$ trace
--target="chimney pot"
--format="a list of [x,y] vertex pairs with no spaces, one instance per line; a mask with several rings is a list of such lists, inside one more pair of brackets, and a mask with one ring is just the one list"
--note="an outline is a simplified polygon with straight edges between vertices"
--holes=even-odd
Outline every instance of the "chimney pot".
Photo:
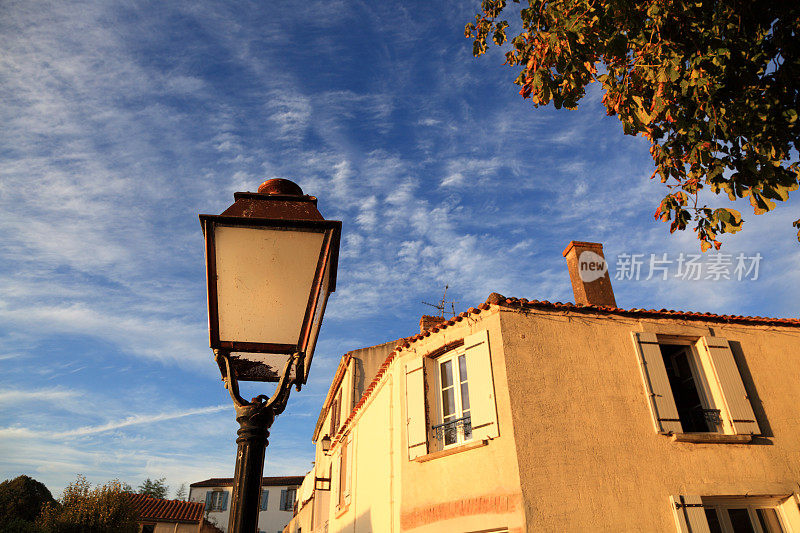
[[563,255],[566,259],[576,304],[617,307],[608,271],[608,267],[603,254],[603,247],[601,243],[597,243],[578,241],[571,241],[563,251]]
[[446,320],[444,317],[438,316],[422,315],[419,323],[420,327],[420,332],[421,334],[433,326],[444,323]]

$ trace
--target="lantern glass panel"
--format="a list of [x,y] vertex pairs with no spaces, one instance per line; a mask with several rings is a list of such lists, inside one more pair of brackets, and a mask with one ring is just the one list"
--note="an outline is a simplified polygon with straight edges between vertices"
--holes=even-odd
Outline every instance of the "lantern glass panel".
[[326,259],[326,265],[320,290],[320,294],[315,308],[309,336],[309,340],[306,351],[302,380],[304,382],[307,380],[321,325],[330,292],[330,263],[331,259],[329,255]]
[[259,227],[248,227],[216,225],[215,234],[219,337],[221,341],[288,344],[297,344],[304,320],[325,234],[320,232]]

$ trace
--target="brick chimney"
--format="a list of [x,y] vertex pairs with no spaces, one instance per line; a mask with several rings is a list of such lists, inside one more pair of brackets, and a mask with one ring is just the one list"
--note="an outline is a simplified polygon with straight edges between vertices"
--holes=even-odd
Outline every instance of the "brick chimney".
[[603,247],[601,243],[596,243],[576,241],[571,241],[563,252],[563,255],[566,259],[576,304],[616,307],[616,303],[608,271],[608,267],[603,254]]
[[420,327],[420,333],[422,333],[431,327],[438,324],[445,322],[445,318],[440,316],[422,315],[419,323]]

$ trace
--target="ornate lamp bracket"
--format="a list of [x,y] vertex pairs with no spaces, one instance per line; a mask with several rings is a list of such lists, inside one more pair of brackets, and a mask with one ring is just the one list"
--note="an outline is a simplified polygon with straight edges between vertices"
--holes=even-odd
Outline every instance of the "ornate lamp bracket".
[[[215,359],[221,370],[222,378],[235,405],[237,421],[240,425],[236,442],[238,446],[229,529],[229,533],[249,533],[257,530],[257,525],[261,480],[265,450],[268,444],[269,430],[276,416],[284,411],[291,391],[291,382],[289,376],[293,365],[302,364],[302,357],[296,353],[289,358],[283,368],[275,391],[272,396],[258,395],[248,402],[240,394],[237,376],[230,359],[230,352],[214,349]],[[254,510],[251,514],[245,510]]]
[[255,408],[262,410],[272,410],[273,418],[283,412],[289,397],[291,389],[291,384],[289,377],[292,367],[296,367],[303,362],[301,355],[296,353],[289,357],[281,372],[277,386],[272,396],[259,395],[247,401],[240,395],[238,380],[235,369],[231,363],[230,352],[224,350],[214,349],[215,359],[220,369],[222,379],[234,403],[238,417],[241,410],[249,411]]

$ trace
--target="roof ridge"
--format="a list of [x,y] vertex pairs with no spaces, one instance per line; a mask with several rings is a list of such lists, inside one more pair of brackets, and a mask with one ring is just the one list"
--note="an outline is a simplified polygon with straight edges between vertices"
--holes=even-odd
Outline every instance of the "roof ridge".
[[571,310],[581,312],[598,312],[604,314],[615,314],[627,316],[677,318],[697,320],[709,320],[727,323],[737,323],[771,325],[800,326],[800,318],[782,318],[754,316],[718,314],[707,312],[682,311],[663,308],[659,310],[638,308],[627,309],[609,306],[601,306],[590,304],[577,304],[570,302],[552,302],[545,300],[529,300],[524,298],[506,297],[497,293],[492,293],[487,299],[486,303],[511,308],[530,308]]

